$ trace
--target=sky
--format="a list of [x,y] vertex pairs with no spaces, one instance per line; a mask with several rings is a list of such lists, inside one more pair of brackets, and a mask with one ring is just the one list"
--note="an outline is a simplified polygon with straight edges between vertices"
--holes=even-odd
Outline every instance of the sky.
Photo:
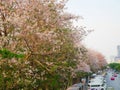
[[87,36],[84,40],[83,42],[87,48],[90,48],[100,52],[105,56],[108,61],[112,58],[110,57],[116,56],[117,54],[117,45],[120,45],[120,0],[68,0],[67,5],[66,3],[67,11],[69,12],[76,15],[82,16],[84,19],[79,21],[77,24],[80,26],[86,26],[88,30],[89,29],[94,29],[94,31]]

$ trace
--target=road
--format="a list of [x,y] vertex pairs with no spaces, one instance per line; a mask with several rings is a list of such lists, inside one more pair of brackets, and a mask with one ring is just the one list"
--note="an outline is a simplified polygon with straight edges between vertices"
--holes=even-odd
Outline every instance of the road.
[[120,90],[120,74],[117,74],[117,77],[115,77],[115,80],[111,80],[111,77],[113,74],[112,75],[113,71],[108,71],[106,77],[107,88],[108,87],[113,87],[114,89],[115,90]]

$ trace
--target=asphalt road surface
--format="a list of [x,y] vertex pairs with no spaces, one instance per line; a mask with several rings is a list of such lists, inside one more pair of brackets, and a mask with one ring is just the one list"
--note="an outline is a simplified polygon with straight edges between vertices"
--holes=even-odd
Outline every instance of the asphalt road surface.
[[118,76],[116,78],[115,76],[115,80],[111,80],[112,74],[113,76],[114,71],[110,70],[112,71],[109,70],[107,73],[106,78],[107,87],[113,87],[114,89],[115,90],[120,90],[120,73],[116,75]]

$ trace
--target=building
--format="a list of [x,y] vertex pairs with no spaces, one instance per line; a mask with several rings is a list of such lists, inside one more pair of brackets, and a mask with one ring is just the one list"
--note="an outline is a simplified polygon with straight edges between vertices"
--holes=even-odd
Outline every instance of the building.
[[117,57],[119,57],[120,59],[120,45],[118,45],[117,48]]
[[114,62],[119,63],[120,63],[120,45],[118,45],[117,48],[117,55],[114,59]]

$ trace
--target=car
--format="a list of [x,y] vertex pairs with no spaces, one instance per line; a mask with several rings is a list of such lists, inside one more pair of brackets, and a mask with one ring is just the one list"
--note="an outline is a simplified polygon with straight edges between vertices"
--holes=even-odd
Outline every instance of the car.
[[88,89],[86,90],[106,90],[107,87],[105,82],[107,82],[103,79],[105,78],[101,75],[98,75],[88,83]]
[[114,77],[117,77],[117,74],[114,74]]
[[[101,81],[95,81],[88,84],[88,90],[106,90],[107,86],[106,88],[106,83],[105,83]],[[82,90],[82,89],[81,88],[81,90]]]
[[116,72],[116,74],[119,74],[119,72]]
[[114,90],[114,88],[112,87],[107,87],[107,90]]
[[115,78],[113,77],[111,77],[111,80],[115,80]]

